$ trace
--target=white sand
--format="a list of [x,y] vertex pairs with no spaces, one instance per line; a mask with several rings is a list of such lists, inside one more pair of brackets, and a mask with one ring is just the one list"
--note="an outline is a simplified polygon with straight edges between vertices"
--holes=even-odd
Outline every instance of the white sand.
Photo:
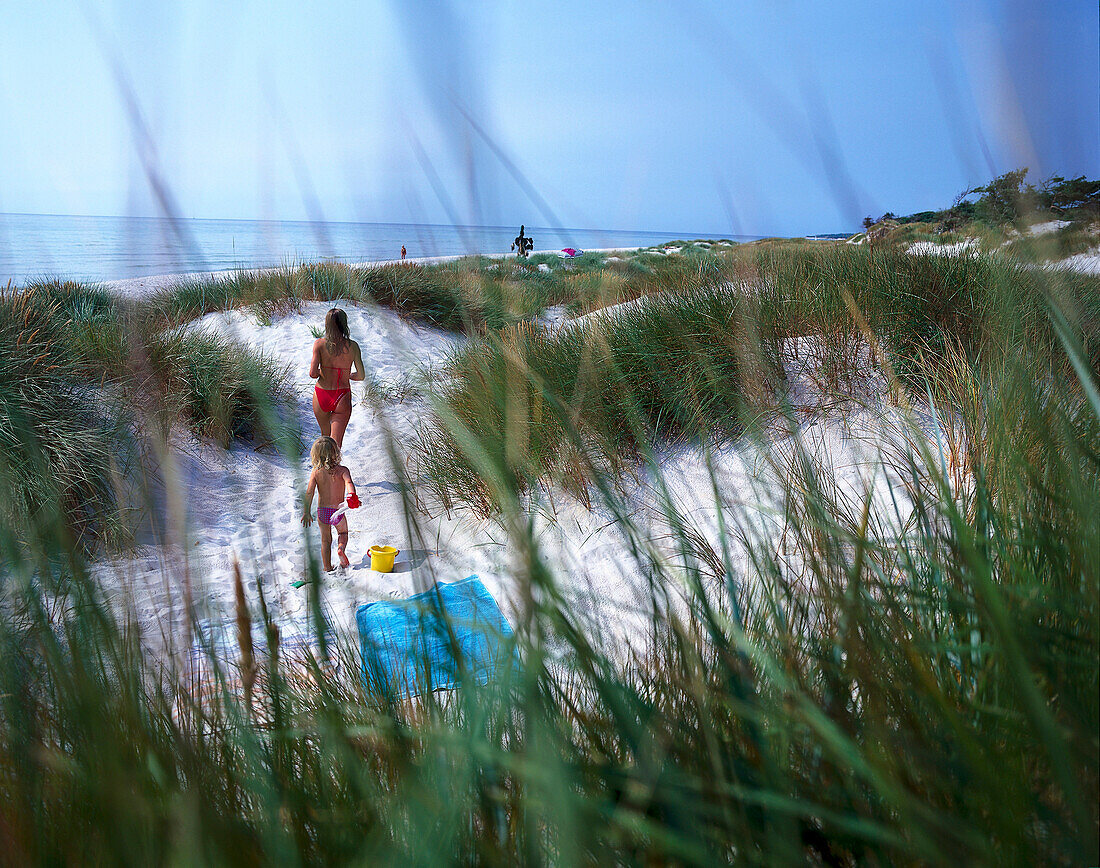
[[1035,224],[1027,228],[1030,236],[1039,236],[1048,234],[1071,225],[1070,221],[1054,220],[1041,223]]
[[[99,580],[117,602],[131,602],[151,642],[178,648],[186,632],[183,615],[188,580],[201,620],[214,624],[230,625],[233,611],[232,562],[240,558],[255,613],[258,580],[285,637],[306,633],[308,590],[290,584],[304,575],[306,545],[318,547],[316,524],[304,533],[297,502],[308,468],[241,445],[228,452],[181,436],[165,466],[178,507],[174,527],[187,529],[142,547],[134,556],[98,565]],[[393,405],[379,415],[360,401],[363,386],[355,385],[356,405],[344,444],[344,456],[359,489],[364,507],[349,513],[351,569],[323,578],[322,603],[338,635],[355,640],[354,611],[362,602],[421,591],[437,580],[453,581],[476,572],[514,621],[525,591],[511,577],[522,570],[520,554],[497,524],[407,509],[388,447],[410,434],[429,411],[419,399]],[[621,644],[645,635],[651,597],[647,576],[611,510],[599,504],[590,512],[559,491],[531,506],[542,559],[549,563],[572,599],[575,615],[593,632]],[[847,413],[830,412],[819,382],[814,346],[804,341],[791,344],[789,361],[798,421],[803,427],[808,448],[835,477],[856,513],[865,491],[871,491],[877,522],[897,524],[881,456],[905,448],[899,413],[872,397],[869,410],[852,405]],[[645,534],[639,542],[653,558],[677,560],[666,514],[674,510],[720,553],[718,512],[706,455],[698,448],[678,448],[666,452],[660,462],[670,501],[664,503],[656,481],[643,472],[628,487],[624,503]],[[774,551],[783,535],[782,509],[773,502],[774,478],[794,456],[783,425],[778,425],[767,453],[748,440],[723,447],[713,455],[720,500],[729,512],[726,520]],[[416,328],[389,311],[347,306],[352,335],[361,345],[369,377],[390,385],[419,366],[441,362],[460,339],[431,329]],[[208,315],[195,325],[237,338],[289,366],[299,391],[299,416],[309,441],[318,433],[309,402],[313,382],[307,377],[312,326],[320,326],[328,304],[312,303],[264,328],[243,311]],[[400,547],[395,573],[381,575],[369,569],[368,547],[378,542]],[[748,574],[748,554],[736,535],[729,537],[736,581]],[[672,606],[680,591],[671,588]]]
[[1077,254],[1051,264],[1049,268],[1062,269],[1084,274],[1100,274],[1100,248],[1094,250]]
[[954,244],[944,244],[928,241],[915,242],[908,247],[908,253],[923,255],[962,256],[977,256],[981,253],[978,239],[968,238]]
[[[223,618],[232,600],[231,567],[233,557],[240,557],[247,575],[262,571],[270,600],[280,619],[293,621],[304,615],[305,591],[291,588],[289,583],[305,576],[304,542],[297,497],[308,471],[308,465],[290,466],[275,454],[237,446],[228,454],[213,446],[185,438],[176,442],[173,451],[187,529],[186,540],[172,539],[168,545],[155,545],[109,570],[135,590],[134,598],[143,621],[173,621],[178,632],[182,587],[178,587],[182,562],[189,566],[203,617]],[[384,418],[376,418],[369,408],[357,403],[344,443],[345,458],[353,472],[364,506],[351,514],[353,567],[331,584],[334,604],[351,592],[359,603],[380,597],[394,588],[414,592],[412,565],[423,561],[422,545],[413,546],[406,531],[398,480],[386,451],[388,425],[406,434],[414,418],[401,406]],[[328,303],[303,304],[302,312],[279,319],[269,327],[260,327],[248,312],[236,311],[207,315],[192,326],[236,338],[289,366],[298,392],[300,422],[309,442],[318,434],[310,403],[313,382],[308,376],[309,351],[314,339],[309,327],[322,324]],[[443,360],[455,340],[451,336],[428,329],[414,329],[390,311],[347,308],[351,330],[361,346],[369,377],[389,384],[416,366]],[[375,542],[399,545],[404,572],[383,583],[368,567],[367,547]],[[346,604],[333,609],[347,627],[354,612]],[[316,546],[318,538],[315,523],[308,533]],[[363,398],[363,386],[356,384],[355,400]]]

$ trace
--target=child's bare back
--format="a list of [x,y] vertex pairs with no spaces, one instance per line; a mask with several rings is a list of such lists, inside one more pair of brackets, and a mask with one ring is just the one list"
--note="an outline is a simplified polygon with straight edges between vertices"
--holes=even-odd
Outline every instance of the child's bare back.
[[347,493],[354,490],[349,469],[342,464],[331,470],[323,467],[314,467],[311,473],[310,482],[316,488],[319,506],[328,507],[340,505],[344,500]]

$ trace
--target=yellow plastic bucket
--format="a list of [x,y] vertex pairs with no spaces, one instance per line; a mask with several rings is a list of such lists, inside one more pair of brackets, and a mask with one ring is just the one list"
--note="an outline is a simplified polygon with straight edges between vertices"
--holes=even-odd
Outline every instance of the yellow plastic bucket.
[[371,560],[371,569],[380,572],[387,573],[393,571],[395,556],[400,552],[397,548],[387,545],[380,546],[376,545],[370,547],[369,551]]

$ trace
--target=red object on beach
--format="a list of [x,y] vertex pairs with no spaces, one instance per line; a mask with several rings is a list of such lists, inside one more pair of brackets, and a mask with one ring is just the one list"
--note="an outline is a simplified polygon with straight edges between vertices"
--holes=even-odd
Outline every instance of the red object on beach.
[[565,248],[561,251],[566,254],[570,257],[575,257],[581,251],[571,248]]
[[355,509],[360,507],[361,503],[356,493],[352,493],[347,499],[348,508]]

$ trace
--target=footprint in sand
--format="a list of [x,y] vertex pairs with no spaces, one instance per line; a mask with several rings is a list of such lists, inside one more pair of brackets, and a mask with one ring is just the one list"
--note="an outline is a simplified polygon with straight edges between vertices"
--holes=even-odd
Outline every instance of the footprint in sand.
[[289,594],[285,602],[287,614],[295,615],[302,611],[305,605],[306,600],[306,596],[300,592]]

